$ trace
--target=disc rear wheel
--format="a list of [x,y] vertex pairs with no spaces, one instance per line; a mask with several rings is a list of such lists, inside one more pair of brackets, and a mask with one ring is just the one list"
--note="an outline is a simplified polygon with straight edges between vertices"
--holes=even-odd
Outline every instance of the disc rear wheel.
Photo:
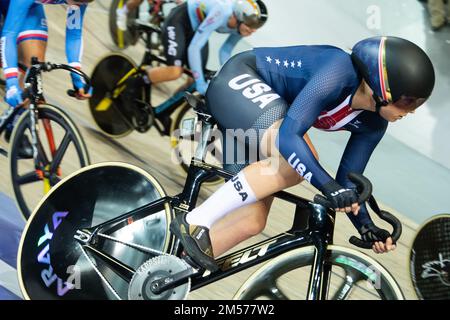
[[[127,108],[134,106],[123,94],[127,88],[131,78],[134,77],[137,71],[137,65],[128,57],[118,53],[106,55],[96,66],[91,77],[91,82],[93,89],[93,94],[89,101],[89,107],[95,123],[100,130],[105,134],[114,138],[123,137],[129,134],[133,131],[133,126],[131,121],[127,115],[131,112],[127,112]],[[137,99],[144,100],[144,92],[142,88],[137,93]]]
[[93,165],[79,170],[56,185],[42,200],[27,223],[20,242],[18,256],[18,271],[19,281],[23,295],[28,299],[61,300],[72,299],[76,300],[87,299],[127,299],[129,283],[108,264],[108,256],[112,257],[130,270],[137,270],[139,266],[153,256],[142,249],[138,250],[128,245],[131,244],[164,252],[170,252],[172,241],[168,228],[171,218],[171,207],[166,203],[150,208],[124,220],[121,224],[114,224],[98,233],[98,241],[92,246],[82,245],[74,237],[79,230],[96,226],[165,196],[165,192],[156,180],[150,174],[139,168],[128,164],[111,162]]

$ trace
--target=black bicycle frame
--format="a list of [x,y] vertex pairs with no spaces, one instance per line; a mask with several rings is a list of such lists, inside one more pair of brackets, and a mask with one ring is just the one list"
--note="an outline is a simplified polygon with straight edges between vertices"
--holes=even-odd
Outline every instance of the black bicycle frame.
[[[172,120],[170,116],[178,107],[184,103],[184,92],[180,91],[158,106],[156,106],[152,109],[156,120],[154,124],[158,132],[162,135],[169,136]],[[154,33],[161,33],[160,29],[152,25],[140,22],[136,19],[135,24],[136,29],[141,33],[140,38],[145,42],[145,52],[138,70],[140,70],[140,66],[145,65],[150,65],[154,62],[158,62],[162,64],[166,65],[167,61],[163,58],[153,53],[151,48],[152,44],[151,38]],[[147,83],[144,87],[145,91],[144,100],[147,104],[151,105],[151,85]],[[184,91],[195,92],[195,85],[192,84]],[[192,78],[192,72],[184,67],[183,72]]]
[[[48,161],[48,159],[40,159],[39,155],[45,155],[45,153],[38,149],[42,147],[38,140],[37,129],[36,130],[37,122],[37,106],[40,101],[44,101],[42,81],[41,71],[39,66],[34,66],[38,63],[37,58],[32,57],[32,66],[28,70],[27,68],[24,98],[29,98],[30,102],[28,107],[30,119],[30,128],[32,141],[31,142],[33,150],[34,160],[36,169],[43,168]],[[0,120],[0,135],[5,130],[8,124],[12,122],[17,114],[21,111],[21,106],[7,111],[4,118]],[[7,151],[1,148],[0,149],[0,153],[6,156],[8,155]]]
[[[10,124],[18,113],[20,112],[20,108],[8,108],[5,112],[0,118],[0,136],[6,128],[8,124]],[[0,146],[0,154],[5,155],[3,156],[8,156],[8,152]]]
[[[294,249],[312,245],[315,247],[314,261],[308,288],[308,299],[326,299],[327,287],[331,270],[331,266],[326,265],[327,245],[332,244],[335,216],[334,211],[287,192],[282,191],[275,194],[275,197],[295,204],[296,208],[293,226],[288,231],[218,259],[219,270],[213,273],[206,271],[191,278],[191,285],[193,290],[197,289],[273,258],[281,254]],[[232,178],[230,174],[220,168],[195,159],[193,159],[190,166],[183,192],[176,196],[162,198],[91,228],[80,230],[77,239],[94,255],[108,265],[111,270],[129,282],[135,271],[134,269],[102,251],[102,247],[105,241],[112,241],[96,235],[100,233],[110,235],[119,229],[129,224],[130,218],[135,222],[151,214],[163,210],[165,205],[169,204],[175,211],[188,211],[195,207],[201,185],[212,176],[218,175],[226,179]],[[170,253],[180,256],[182,249],[178,241]],[[149,258],[155,255],[149,254]]]

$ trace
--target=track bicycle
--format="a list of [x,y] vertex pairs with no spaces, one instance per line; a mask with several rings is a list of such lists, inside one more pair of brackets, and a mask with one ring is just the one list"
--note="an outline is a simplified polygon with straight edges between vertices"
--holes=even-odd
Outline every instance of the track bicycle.
[[[263,262],[268,261],[244,282],[234,297],[236,299],[255,299],[259,298],[280,299],[346,299],[354,297],[353,293],[359,292],[355,298],[403,299],[402,292],[392,275],[378,262],[359,251],[333,244],[335,213],[325,198],[317,196],[311,201],[283,191],[273,196],[296,206],[292,227],[287,231],[217,259],[219,270],[211,273],[199,267],[185,255],[179,241],[168,230],[173,215],[192,210],[196,204],[201,185],[215,174],[229,180],[232,175],[218,167],[203,162],[208,138],[214,123],[203,103],[192,95],[188,95],[189,103],[197,113],[202,126],[202,138],[191,163],[183,191],[175,196],[167,196],[162,187],[152,175],[137,167],[122,163],[103,163],[84,168],[63,180],[45,196],[26,225],[20,244],[18,256],[18,276],[23,295],[28,299],[133,299],[148,300],[185,299],[190,292]],[[393,226],[392,238],[397,241],[401,234],[401,222],[389,213],[380,209],[371,193],[371,183],[362,176],[354,174],[349,178],[358,185],[360,202],[366,200],[377,215]],[[371,248],[372,244],[352,236],[350,242],[362,248]]]
[[[8,108],[0,118],[0,134],[6,131],[7,126],[15,121],[14,128],[9,139],[9,151],[0,147],[0,154],[9,157],[9,168],[12,186],[16,202],[24,218],[27,219],[38,200],[66,175],[80,168],[90,164],[88,152],[84,141],[77,127],[68,114],[58,106],[50,104],[45,101],[42,80],[42,73],[57,70],[64,70],[81,75],[89,86],[89,78],[83,72],[65,64],[55,64],[48,62],[39,62],[36,57],[31,59],[31,67],[26,71],[23,100],[30,99],[27,107]],[[26,140],[31,148],[28,154],[21,154],[21,146]],[[69,90],[67,94],[74,96],[75,90]],[[15,117],[22,113],[18,119]]]
[[[178,91],[168,99],[156,106],[152,106],[151,99],[152,86],[145,81],[146,73],[143,67],[155,63],[166,64],[165,59],[151,49],[152,34],[161,32],[161,30],[153,25],[135,20],[135,26],[145,43],[146,50],[141,62],[138,66],[131,58],[121,53],[111,53],[99,60],[92,73],[91,78],[93,94],[89,102],[90,111],[96,125],[102,133],[113,138],[125,137],[135,130],[141,133],[147,132],[150,128],[155,127],[161,136],[169,136],[173,160],[179,163],[184,172],[188,171],[189,164],[201,133],[198,127],[194,133],[185,134],[181,128],[181,124],[195,118],[195,114],[185,100],[183,90]],[[206,160],[210,163],[217,164],[221,163],[222,159],[221,147],[212,139]],[[185,90],[192,93],[196,92],[195,83],[192,82]],[[205,78],[209,79],[213,77],[214,71],[205,70]],[[212,177],[209,183],[217,183],[221,181],[220,177]],[[191,70],[184,69],[185,74],[192,78]],[[207,45],[203,54],[207,55]],[[191,120],[190,125],[194,126],[196,124]]]

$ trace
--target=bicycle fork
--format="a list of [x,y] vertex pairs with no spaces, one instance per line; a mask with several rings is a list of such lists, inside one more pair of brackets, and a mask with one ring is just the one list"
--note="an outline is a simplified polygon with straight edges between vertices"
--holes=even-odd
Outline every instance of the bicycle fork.
[[[2,134],[4,130],[6,130],[7,125],[11,122],[13,121],[13,120],[20,111],[20,108],[9,108],[1,115],[0,116],[0,134]],[[0,154],[7,157],[8,156],[8,152],[4,148],[0,147]]]
[[327,247],[332,241],[334,226],[334,216],[327,213],[327,209],[320,205],[310,203],[312,209],[312,213],[309,219],[309,224],[312,230],[311,237],[315,247],[311,273],[309,281],[307,296],[307,300],[326,300],[330,281],[331,269],[331,264],[326,264],[327,256],[328,254]]

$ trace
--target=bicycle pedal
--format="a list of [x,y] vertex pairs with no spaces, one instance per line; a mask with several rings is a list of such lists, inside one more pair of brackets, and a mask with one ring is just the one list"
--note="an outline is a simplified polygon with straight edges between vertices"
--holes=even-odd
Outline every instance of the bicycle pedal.
[[206,270],[206,269],[198,264],[184,251],[183,251],[180,258],[186,262],[189,265],[195,269],[202,271]]
[[134,100],[135,104],[135,110],[133,110],[133,116],[131,117],[132,123],[136,130],[141,133],[147,132],[153,125],[154,121],[154,117],[153,112],[150,105],[144,101],[135,99],[137,100]]

